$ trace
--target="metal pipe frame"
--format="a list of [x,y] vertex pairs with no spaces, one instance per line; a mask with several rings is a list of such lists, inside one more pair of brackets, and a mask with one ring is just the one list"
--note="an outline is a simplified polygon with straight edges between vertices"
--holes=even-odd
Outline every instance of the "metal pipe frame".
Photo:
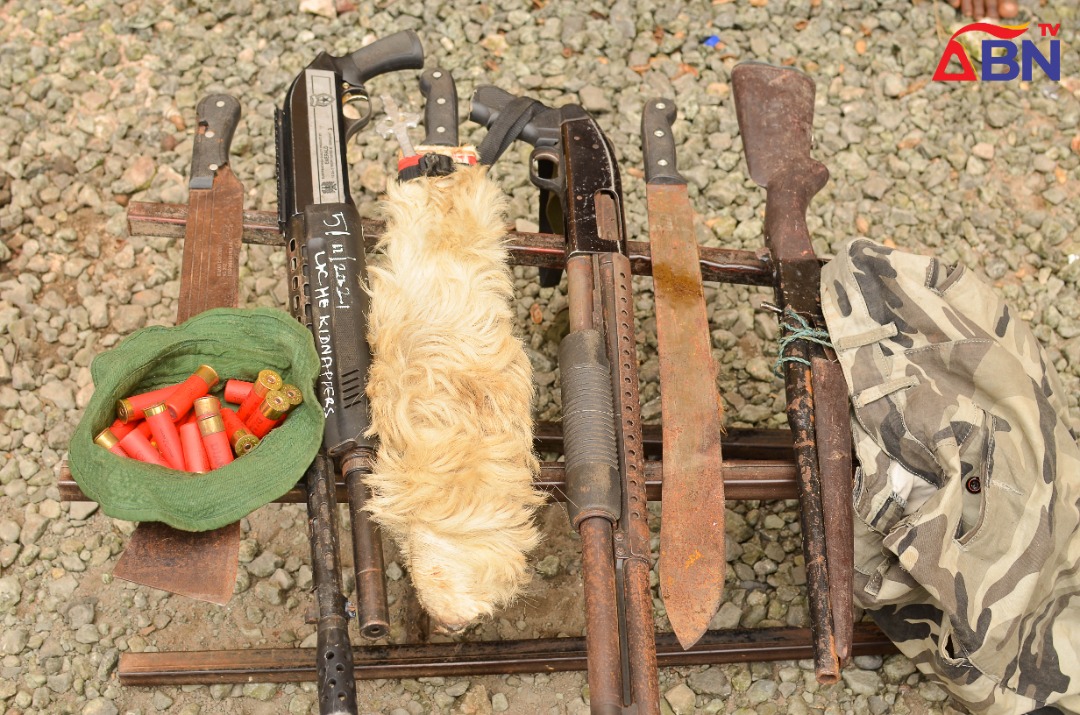
[[[491,642],[423,643],[353,646],[354,674],[357,679],[430,677],[586,670],[588,660],[585,638],[550,638]],[[117,673],[124,686],[141,686],[222,683],[315,681],[314,648],[122,653]],[[725,492],[728,501],[748,499],[768,500],[802,498],[791,432],[784,430],[732,430],[725,436]],[[684,652],[672,634],[655,633],[657,664],[662,667],[814,658],[813,629],[796,628],[709,630],[697,645]],[[768,250],[750,251],[702,248],[700,261],[704,280],[749,285],[775,286],[778,277]],[[510,255],[515,264],[549,268],[566,268],[565,237],[551,234],[511,232]],[[133,202],[127,211],[132,235],[183,236],[187,206]],[[648,500],[662,499],[662,468],[659,424],[642,428],[643,485]],[[281,242],[274,213],[245,211],[244,241],[275,246]],[[871,623],[856,623],[850,655],[888,654],[896,652],[895,646]],[[537,483],[555,501],[565,500],[565,476],[561,462],[544,462]],[[535,427],[535,443],[538,451],[560,452],[561,426],[543,422]],[[629,241],[629,264],[633,275],[651,275],[649,244]],[[61,498],[70,501],[86,499],[63,466],[60,483]],[[278,502],[303,503],[308,499],[302,483],[280,498]],[[374,241],[383,231],[379,222],[364,221],[366,239]],[[410,640],[424,640],[427,634],[421,624],[406,633]],[[348,500],[348,487],[339,479],[335,488],[337,499]],[[799,428],[800,443],[807,435]]]

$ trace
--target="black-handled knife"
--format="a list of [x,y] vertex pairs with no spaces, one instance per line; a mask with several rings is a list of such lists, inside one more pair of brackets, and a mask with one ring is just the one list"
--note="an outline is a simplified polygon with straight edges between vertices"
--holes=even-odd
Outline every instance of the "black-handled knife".
[[196,109],[199,128],[195,136],[189,189],[212,189],[215,175],[219,169],[227,164],[231,143],[241,115],[240,103],[234,97],[224,94],[214,94],[203,98],[198,104]]
[[426,136],[424,142],[427,145],[457,147],[459,142],[457,109],[458,101],[455,83],[450,71],[437,67],[425,71],[420,78],[420,88],[426,102],[425,109],[425,124]]

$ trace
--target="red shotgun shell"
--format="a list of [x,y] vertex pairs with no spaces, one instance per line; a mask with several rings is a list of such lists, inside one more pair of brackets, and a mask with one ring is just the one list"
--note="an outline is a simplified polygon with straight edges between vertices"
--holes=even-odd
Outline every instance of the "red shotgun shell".
[[231,403],[239,405],[243,403],[244,400],[253,388],[254,383],[236,379],[230,379],[225,382],[224,397],[225,401]]
[[199,420],[198,425],[212,470],[230,464],[234,459],[229,442],[224,430],[224,426],[221,416],[217,415],[209,415]]
[[207,394],[212,387],[218,382],[218,376],[215,370],[207,365],[200,365],[193,374],[177,387],[175,391],[166,398],[167,411],[171,420],[175,423],[191,409],[194,400]]
[[184,471],[184,455],[178,431],[176,426],[167,413],[168,408],[164,401],[145,409],[144,414],[158,448],[167,465],[176,470]]
[[278,390],[272,390],[266,394],[259,406],[247,419],[245,423],[253,435],[261,439],[276,425],[278,421],[290,408],[289,402],[283,393]]
[[131,457],[140,461],[165,467],[169,467],[155,448],[152,446],[140,430],[136,429],[128,433],[119,443],[120,447]]
[[199,427],[196,423],[187,423],[180,427],[179,431],[180,439],[183,448],[186,471],[194,473],[207,473],[211,468]]
[[263,398],[269,391],[278,389],[284,384],[281,376],[273,370],[266,369],[259,372],[257,379],[254,383],[252,389],[245,399],[240,404],[237,414],[242,421],[246,422],[251,413],[261,404]]
[[165,400],[178,387],[175,385],[132,396],[118,400],[116,406],[118,420],[123,423],[128,423],[142,418],[145,408]]
[[225,431],[228,436],[234,452],[238,457],[248,453],[258,445],[260,441],[239,418],[234,411],[228,408],[222,408],[220,413],[225,426]]
[[106,428],[93,439],[95,443],[122,457],[127,457],[128,455],[119,444],[119,439],[112,430],[111,428]]

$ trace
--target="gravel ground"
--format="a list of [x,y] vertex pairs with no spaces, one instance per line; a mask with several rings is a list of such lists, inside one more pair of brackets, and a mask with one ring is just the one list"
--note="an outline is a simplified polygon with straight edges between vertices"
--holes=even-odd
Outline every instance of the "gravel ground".
[[[643,236],[646,224],[638,126],[641,106],[647,96],[675,96],[680,109],[680,155],[704,244],[742,248],[761,246],[763,195],[746,177],[728,84],[736,61],[758,59],[800,67],[818,82],[815,156],[827,164],[833,178],[812,204],[809,225],[821,255],[856,234],[965,263],[989,278],[1035,328],[1065,380],[1074,420],[1080,389],[1080,241],[1077,210],[1080,112],[1075,4],[1068,0],[1021,0],[1025,18],[1062,24],[1064,81],[945,84],[928,82],[957,16],[944,2],[897,0],[715,0],[711,3],[601,2],[361,3],[335,20],[248,0],[118,3],[89,0],[76,5],[25,2],[0,4],[0,264],[0,710],[10,713],[316,713],[311,684],[121,689],[114,670],[121,651],[311,644],[313,628],[303,623],[311,578],[300,506],[270,506],[245,519],[238,594],[222,609],[114,580],[110,574],[134,525],[108,519],[91,504],[61,504],[55,482],[68,440],[92,392],[88,365],[94,356],[140,326],[170,323],[175,316],[181,244],[168,238],[126,237],[124,207],[131,200],[185,202],[195,102],[205,93],[228,90],[240,99],[245,113],[234,144],[234,170],[248,189],[247,207],[272,209],[275,204],[272,115],[293,76],[321,50],[341,55],[376,37],[410,27],[421,33],[430,60],[454,71],[461,98],[488,82],[556,104],[577,100],[596,114],[622,157],[629,233]],[[671,713],[963,713],[903,657],[856,659],[837,686],[818,687],[807,662],[787,662],[662,670],[663,709]],[[742,503],[729,510],[729,593],[714,626],[804,624],[807,620],[795,503]],[[363,713],[586,713],[588,692],[583,674],[361,682]],[[767,291],[710,287],[710,319],[730,425],[783,425],[780,384],[770,376],[776,330],[773,319],[754,310]],[[483,638],[580,634],[580,561],[561,507],[542,514],[545,533],[536,588],[522,603],[478,630]],[[540,383],[539,416],[559,415],[555,344],[565,315],[565,294],[537,286],[535,271],[517,269],[518,310]],[[284,306],[283,251],[249,246],[241,260],[242,305]],[[384,187],[393,147],[367,132],[350,150],[355,195],[367,209]],[[643,408],[646,419],[659,419],[651,285],[643,278],[637,286]],[[525,179],[525,149],[513,149],[496,169],[522,228],[533,226],[535,191]],[[403,76],[371,83],[417,105],[416,82]],[[395,614],[403,576],[395,561],[389,570]]]

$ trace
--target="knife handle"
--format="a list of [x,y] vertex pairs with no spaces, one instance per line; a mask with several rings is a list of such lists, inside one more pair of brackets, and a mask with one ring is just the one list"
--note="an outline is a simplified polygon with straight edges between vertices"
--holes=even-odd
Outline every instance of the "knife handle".
[[420,77],[420,89],[426,101],[425,108],[425,123],[426,137],[424,143],[428,145],[458,147],[458,122],[457,111],[458,101],[455,83],[450,72],[440,67],[426,70]]
[[239,121],[241,110],[239,102],[232,96],[224,94],[214,94],[204,97],[196,107],[198,126],[194,141],[191,175],[189,189],[209,189],[213,187],[213,181],[217,170],[228,163],[230,146]]
[[686,180],[677,172],[675,145],[672,130],[672,125],[677,115],[677,109],[673,100],[662,98],[647,100],[643,109],[641,126],[643,151],[645,162],[645,176],[647,184],[686,185]]

